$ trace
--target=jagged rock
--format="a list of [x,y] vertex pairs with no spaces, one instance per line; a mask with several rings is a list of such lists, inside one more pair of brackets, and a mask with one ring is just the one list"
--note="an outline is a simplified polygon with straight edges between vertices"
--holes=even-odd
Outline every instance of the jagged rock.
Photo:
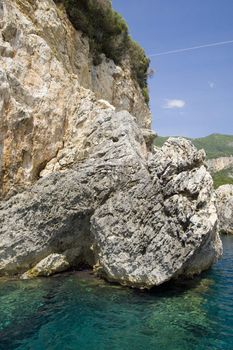
[[[63,147],[70,123],[70,118],[77,114],[75,129],[80,128],[79,138],[82,138],[82,115],[78,112],[84,89],[79,86],[93,90],[98,99],[105,99],[118,110],[127,110],[135,116],[142,127],[149,128],[151,121],[149,109],[138,85],[131,77],[129,65],[126,61],[123,68],[116,66],[114,62],[103,56],[101,65],[93,66],[88,40],[82,33],[75,30],[68,19],[62,5],[56,6],[52,0],[2,0],[0,15],[0,159],[0,198],[6,198],[30,186],[37,181],[40,173],[45,167],[57,154]],[[100,4],[109,5],[109,1],[98,0]],[[80,139],[80,144],[85,141]]]
[[221,245],[216,229],[217,217],[212,195],[212,178],[202,164],[203,153],[195,149],[189,141],[180,139],[170,139],[161,149],[155,149],[154,153],[148,153],[142,133],[134,118],[127,112],[116,112],[108,107],[100,111],[96,101],[96,110],[92,117],[92,121],[85,141],[90,145],[85,160],[74,163],[72,169],[49,174],[43,178],[30,190],[17,195],[2,203],[0,215],[1,225],[0,262],[0,274],[22,273],[50,254],[55,253],[64,254],[68,250],[76,248],[76,261],[86,261],[86,255],[90,263],[99,274],[112,281],[116,281],[122,284],[144,288],[150,288],[180,275],[193,275],[209,267],[221,253]]
[[69,264],[65,256],[61,254],[50,254],[50,255],[42,260],[35,266],[31,269],[24,273],[21,277],[23,279],[35,278],[36,277],[43,276],[47,277],[52,275],[56,273],[62,272],[68,269],[69,268]]
[[224,233],[231,234],[233,234],[233,185],[224,185],[219,187],[216,191],[216,203],[219,221],[219,226],[220,230]]
[[161,149],[152,148],[153,134],[149,129],[150,117],[139,88],[131,78],[127,66],[120,68],[104,57],[100,67],[92,67],[90,62],[88,41],[72,27],[62,8],[56,6],[52,0],[4,0],[0,13],[0,44],[2,55],[0,59],[0,160],[0,183],[2,200],[0,204],[0,275],[32,274],[54,272],[67,267],[76,268],[84,264],[91,266],[100,275],[111,281],[140,288],[150,288],[182,275],[189,276],[208,268],[221,255],[221,243],[216,229],[217,217],[213,197],[212,180],[204,165],[204,153],[196,150],[188,140],[170,138]]

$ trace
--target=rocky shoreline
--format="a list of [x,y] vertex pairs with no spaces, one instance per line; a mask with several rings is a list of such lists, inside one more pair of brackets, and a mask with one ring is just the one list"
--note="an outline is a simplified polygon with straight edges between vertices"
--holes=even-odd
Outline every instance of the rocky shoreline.
[[[197,151],[190,141],[180,138],[170,138],[161,149],[153,147],[154,132],[150,129],[150,113],[137,81],[132,79],[127,59],[121,67],[105,57],[99,66],[93,66],[88,42],[83,34],[74,29],[62,7],[58,6],[51,0],[14,0],[10,2],[4,0],[0,11],[1,73],[1,124],[1,162],[0,185],[1,189],[0,216],[0,275],[16,275],[25,278],[50,275],[83,265],[90,266],[98,276],[123,285],[148,289],[180,276],[192,276],[206,270],[221,256],[222,247],[217,228],[217,217],[212,179],[205,166],[205,155],[203,151]],[[98,93],[92,87],[93,71],[99,84]]]

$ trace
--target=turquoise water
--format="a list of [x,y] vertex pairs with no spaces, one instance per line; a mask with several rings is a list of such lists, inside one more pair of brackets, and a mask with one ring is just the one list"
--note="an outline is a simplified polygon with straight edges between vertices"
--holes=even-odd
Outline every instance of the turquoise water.
[[149,349],[158,350],[207,350],[233,350],[233,237],[223,237],[224,245],[224,258],[207,273],[195,280],[173,286],[169,285],[150,292],[142,292],[107,284],[102,281],[95,279],[87,273],[64,275],[46,279],[39,279],[31,281],[0,281],[0,350],[7,350],[13,349],[52,350],[145,350]]

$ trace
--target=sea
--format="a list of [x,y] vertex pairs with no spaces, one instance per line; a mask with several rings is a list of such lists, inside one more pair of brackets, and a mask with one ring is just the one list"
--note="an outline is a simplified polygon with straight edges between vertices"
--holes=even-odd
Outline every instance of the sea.
[[0,350],[7,350],[15,349],[24,350],[151,350],[233,350],[233,236],[222,236],[224,251],[223,258],[207,272],[191,280],[171,282],[167,284],[149,291],[142,291],[108,283],[95,277],[90,271],[74,272],[67,273],[48,278],[42,278],[31,280],[0,279]]

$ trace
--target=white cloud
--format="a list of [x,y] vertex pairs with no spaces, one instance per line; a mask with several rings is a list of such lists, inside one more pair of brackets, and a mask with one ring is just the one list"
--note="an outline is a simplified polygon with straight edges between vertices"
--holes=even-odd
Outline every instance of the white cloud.
[[213,89],[215,87],[215,83],[211,81],[209,81],[208,84],[211,89]]
[[178,99],[166,99],[163,108],[168,109],[180,109],[184,108],[186,104],[184,100]]

